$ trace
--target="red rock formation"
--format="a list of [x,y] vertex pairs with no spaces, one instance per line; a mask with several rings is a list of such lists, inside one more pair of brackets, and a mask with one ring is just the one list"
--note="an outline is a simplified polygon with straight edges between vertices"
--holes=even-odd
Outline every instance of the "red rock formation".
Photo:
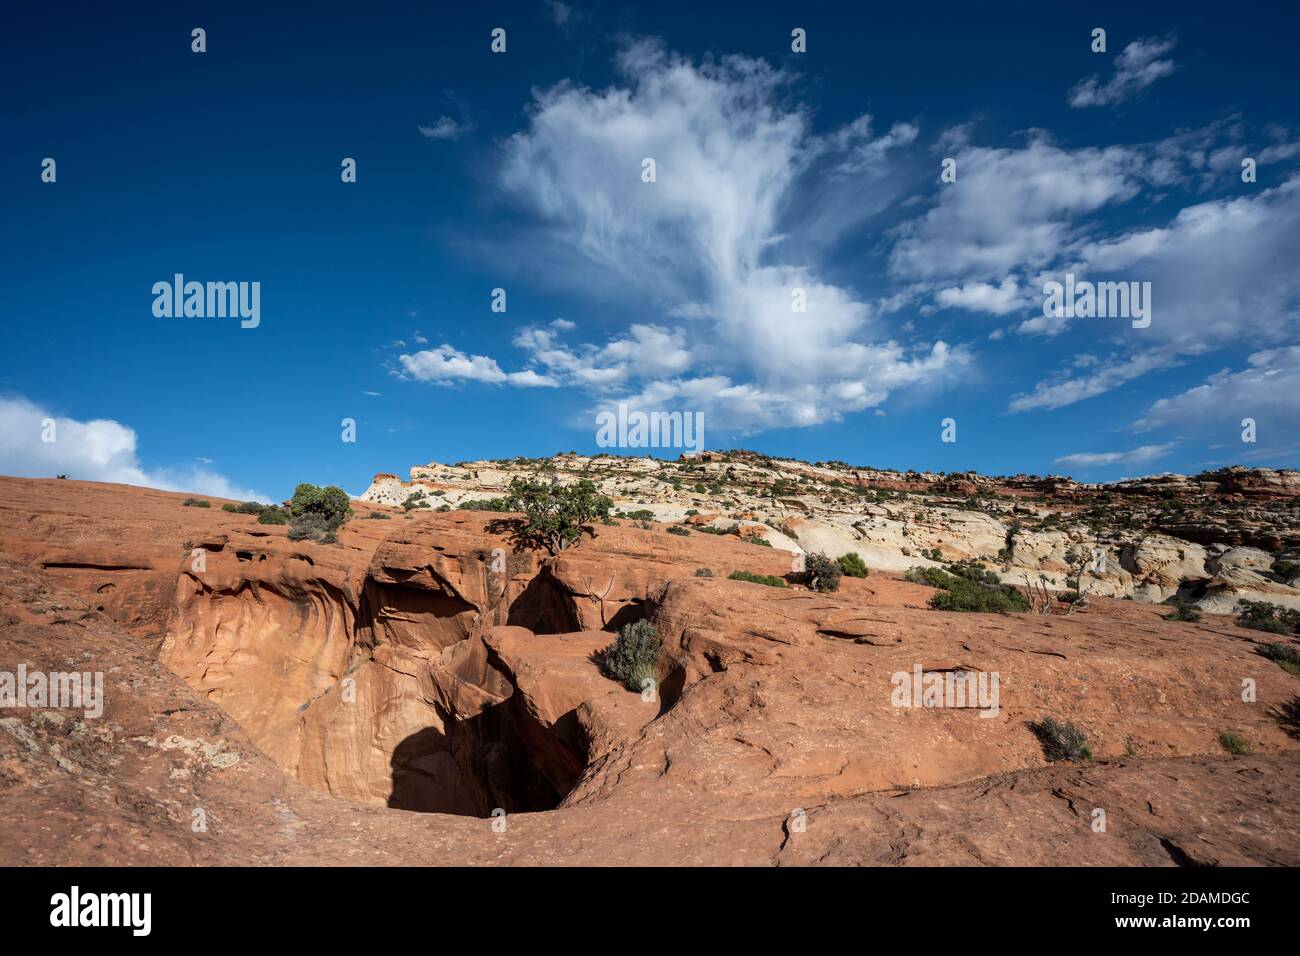
[[[120,487],[1,479],[0,669],[85,660],[108,676],[104,720],[44,707],[0,713],[0,863],[90,863],[923,863],[1036,864],[1071,861],[1111,864],[1300,862],[1300,745],[1287,715],[1300,681],[1254,651],[1261,637],[1212,614],[1196,625],[1165,622],[1158,607],[1100,598],[1072,618],[939,613],[923,607],[929,589],[876,573],[831,595],[725,580],[729,571],[788,572],[788,557],[731,537],[612,526],[560,557],[509,553],[489,514],[458,512],[348,522],[335,546],[296,542],[246,516],[180,506],[180,496]],[[620,624],[646,614],[655,621],[667,650],[658,692],[648,700],[602,675],[598,658]],[[894,706],[894,674],[998,673],[1001,693],[994,717],[967,709]],[[1080,725],[1098,761],[1049,767],[1027,723],[1049,715]],[[1114,826],[1099,838],[1074,806],[1105,806]],[[1247,739],[1253,756],[1225,756],[1217,740],[1226,731]],[[204,809],[220,839],[191,830],[192,810]],[[494,833],[485,817],[500,806],[510,813],[506,834]],[[1258,688],[1254,703],[1241,700],[1245,677]],[[806,831],[788,827],[794,811],[803,810]],[[194,545],[206,549],[206,567],[193,566]],[[62,832],[92,837],[67,843],[49,839]]]

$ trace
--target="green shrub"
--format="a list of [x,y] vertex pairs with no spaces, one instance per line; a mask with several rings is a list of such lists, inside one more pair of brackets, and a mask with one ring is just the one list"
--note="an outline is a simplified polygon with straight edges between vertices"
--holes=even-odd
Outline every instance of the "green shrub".
[[755,574],[747,571],[739,570],[735,570],[728,576],[730,580],[736,580],[759,584],[771,587],[785,588],[789,585],[781,578],[776,576]]
[[696,569],[694,573],[695,577],[706,577],[710,578],[714,576],[712,570],[706,567]]
[[1170,614],[1164,615],[1164,620],[1169,621],[1194,622],[1201,620],[1201,614],[1193,605],[1180,598],[1174,597],[1167,602],[1173,609]]
[[390,516],[385,513],[377,511],[367,512],[365,518],[372,520],[389,520]]
[[643,681],[647,678],[657,681],[659,660],[662,649],[662,641],[653,625],[647,620],[643,619],[624,626],[613,644],[603,652],[602,665],[607,676],[620,681],[630,690],[641,691]]
[[609,518],[613,501],[600,493],[592,480],[584,479],[569,485],[515,477],[509,483],[506,510],[522,512],[524,517],[518,534],[527,542],[544,547],[552,554],[580,543],[583,534],[595,534],[588,525],[595,520]]
[[277,525],[284,525],[289,523],[289,516],[282,510],[273,506],[265,509],[258,515],[258,524]]
[[1017,588],[999,583],[997,575],[986,570],[978,563],[960,562],[948,566],[945,570],[929,567],[914,567],[905,574],[905,580],[942,589],[929,600],[930,607],[937,610],[982,612],[1029,611],[1029,602]]
[[654,513],[648,509],[639,509],[624,514],[623,517],[634,521],[647,521],[654,520]]
[[1278,634],[1300,633],[1300,612],[1265,602],[1244,600],[1240,602],[1241,612],[1236,622],[1241,627]]
[[734,523],[728,528],[721,528],[709,525],[700,526],[697,530],[706,533],[717,535],[728,535],[736,533],[740,526],[738,523]]
[[310,516],[319,517],[332,530],[336,529],[352,516],[349,496],[340,488],[336,486],[319,487],[308,483],[301,483],[296,488],[289,506],[290,515],[295,518]]
[[1036,723],[1031,723],[1030,728],[1038,738],[1048,761],[1083,761],[1092,759],[1092,754],[1086,745],[1086,734],[1069,722],[1059,722],[1049,716]]
[[837,562],[821,552],[816,552],[806,556],[804,570],[800,576],[801,583],[818,592],[833,592],[839,589],[843,572]]
[[860,556],[856,553],[851,552],[841,556],[838,560],[839,567],[844,575],[856,578],[866,578],[869,574],[869,570]]
[[473,499],[461,501],[457,506],[457,510],[497,512],[497,513],[510,511],[508,500],[504,497],[493,499]]
[[679,525],[673,525],[668,528],[668,533],[679,536],[690,536],[690,532],[686,527]]
[[1228,752],[1235,755],[1248,755],[1251,751],[1249,747],[1243,738],[1237,734],[1233,733],[1223,733],[1218,737],[1219,744]]
[[222,510],[227,512],[251,515],[259,515],[269,507],[260,503],[252,501],[246,501],[238,504],[232,504],[228,503],[222,505]]
[[1289,673],[1300,677],[1300,649],[1294,645],[1278,643],[1267,643],[1256,646],[1256,651],[1262,656],[1276,663]]
[[189,507],[210,508],[211,506],[209,500],[200,499],[191,497],[186,499],[182,502],[183,506]]

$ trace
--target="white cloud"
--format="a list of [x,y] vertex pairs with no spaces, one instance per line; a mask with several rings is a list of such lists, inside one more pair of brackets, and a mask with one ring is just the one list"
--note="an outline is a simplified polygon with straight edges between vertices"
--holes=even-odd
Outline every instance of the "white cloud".
[[1255,418],[1261,436],[1294,438],[1300,417],[1300,345],[1256,352],[1248,357],[1249,368],[1234,372],[1224,369],[1209,377],[1206,383],[1174,396],[1156,401],[1133,426],[1135,430],[1144,431],[1163,426],[1205,428],[1221,424],[1237,430],[1243,418]]
[[501,383],[507,381],[507,376],[494,359],[479,355],[470,356],[444,344],[434,349],[399,355],[399,361],[405,375],[418,381],[440,384],[450,384],[463,379],[490,383]]
[[1140,352],[1128,358],[1113,358],[1105,363],[1087,362],[1082,367],[1091,369],[1090,373],[1078,377],[1060,376],[1055,379],[1037,383],[1032,393],[1013,396],[1008,411],[1019,412],[1037,409],[1056,409],[1102,394],[1153,371],[1169,367],[1177,362],[1166,353],[1156,351]]
[[[697,64],[668,52],[658,43],[643,41],[626,46],[617,59],[623,82],[601,92],[566,83],[536,92],[527,128],[507,141],[501,182],[539,222],[528,248],[575,254],[570,260],[547,260],[548,277],[588,292],[600,282],[657,304],[657,320],[635,320],[603,341],[568,344],[560,340],[571,324],[524,328],[513,342],[552,381],[631,401],[675,403],[708,413],[711,427],[743,429],[824,422],[881,403],[894,387],[940,385],[971,360],[968,351],[937,342],[903,346],[891,340],[871,305],[851,290],[825,281],[815,263],[782,264],[782,217],[803,210],[829,235],[844,226],[845,193],[832,205],[815,200],[806,208],[791,199],[820,171],[871,201],[867,184],[885,157],[915,141],[917,127],[897,122],[877,138],[867,116],[822,137],[810,135],[810,114],[781,95],[791,77],[758,59],[736,56]],[[499,383],[506,375],[493,358],[464,356],[445,346],[421,357],[402,356],[407,373],[431,382],[465,377]],[[655,159],[656,182],[642,181],[642,160]],[[796,288],[806,296],[807,311],[794,311]],[[799,242],[800,259],[806,261],[811,244]]]
[[474,381],[491,384],[508,384],[520,387],[554,387],[559,384],[555,379],[530,369],[508,373],[503,370],[493,358],[480,355],[468,355],[448,345],[409,354],[401,354],[398,358],[401,368],[397,375],[429,384],[450,385],[463,381]]
[[1122,452],[1082,453],[1071,454],[1055,459],[1055,464],[1064,468],[1082,469],[1120,464],[1130,465],[1147,463],[1166,456],[1177,446],[1176,441],[1164,444],[1143,446]]
[[1097,74],[1078,83],[1069,94],[1069,105],[1078,108],[1113,105],[1123,101],[1160,79],[1173,73],[1176,67],[1173,61],[1163,58],[1177,43],[1173,38],[1149,38],[1133,41],[1115,58],[1115,74],[1104,84]]
[[990,283],[974,282],[959,286],[942,289],[934,296],[939,306],[1003,315],[1024,308],[1028,301],[1012,276],[1008,276],[997,287]]
[[927,281],[976,280],[984,281],[1003,278],[1017,268],[1038,269],[1052,262],[1079,237],[1072,220],[1138,194],[1138,152],[1126,147],[1067,150],[1056,146],[1040,133],[1023,149],[971,147],[957,153],[957,182],[938,186],[938,203],[921,217],[902,224],[888,265],[897,278]]
[[[102,419],[82,421],[59,416],[23,397],[0,397],[0,474],[31,477],[51,477],[63,473],[74,479],[126,484],[175,491],[184,491],[240,500],[269,501],[266,497],[251,489],[237,487],[225,477],[199,464],[159,469],[144,469],[137,456],[137,436],[133,429],[114,420]],[[52,419],[54,424],[52,433],[46,426],[46,419]],[[54,441],[42,440],[52,434]]]
[[1276,187],[1238,198],[1213,200],[1183,208],[1167,226],[1140,230],[1080,246],[1075,264],[1061,268],[1092,279],[1111,277],[1152,283],[1152,319],[1150,328],[1132,331],[1137,341],[1160,341],[1192,355],[1244,341],[1262,345],[1294,341],[1300,328],[1300,195],[1300,175]]
[[458,138],[469,130],[468,126],[460,123],[450,117],[442,116],[431,126],[418,125],[419,132],[427,139],[440,140],[453,140]]

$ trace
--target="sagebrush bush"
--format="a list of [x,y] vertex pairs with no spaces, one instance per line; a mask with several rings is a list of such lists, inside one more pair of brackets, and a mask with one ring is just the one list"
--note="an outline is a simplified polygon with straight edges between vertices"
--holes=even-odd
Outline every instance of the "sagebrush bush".
[[759,584],[772,587],[785,588],[789,585],[780,577],[768,575],[762,575],[742,570],[737,570],[728,575],[729,579]]
[[668,533],[680,536],[689,536],[690,532],[686,527],[679,525],[673,525],[668,528]]
[[1086,734],[1069,722],[1059,722],[1049,716],[1036,723],[1031,723],[1030,728],[1038,738],[1048,761],[1082,761],[1092,759],[1092,754],[1086,745]]
[[709,568],[703,567],[701,568],[697,568],[694,574],[697,577],[713,577],[713,571]]
[[839,589],[842,576],[842,572],[838,563],[822,552],[816,552],[806,555],[804,569],[801,575],[801,582],[814,591],[823,592],[833,592]]
[[851,552],[841,556],[838,560],[839,567],[844,575],[856,578],[866,578],[869,574],[869,570],[860,556],[856,553]]
[[289,516],[282,510],[273,506],[265,509],[258,515],[258,524],[277,525],[284,525],[289,523]]
[[372,520],[389,520],[391,515],[378,511],[372,511],[365,515],[366,518]]
[[206,500],[191,497],[186,499],[182,502],[183,506],[190,507],[207,508],[211,507],[210,502]]
[[269,507],[269,506],[253,501],[246,501],[238,504],[232,504],[228,503],[222,505],[222,510],[233,513],[252,515],[259,515]]
[[662,640],[653,624],[649,620],[643,619],[624,626],[615,641],[605,651],[602,658],[603,668],[608,677],[621,681],[629,690],[641,691],[644,679],[658,680],[659,661],[662,650]]

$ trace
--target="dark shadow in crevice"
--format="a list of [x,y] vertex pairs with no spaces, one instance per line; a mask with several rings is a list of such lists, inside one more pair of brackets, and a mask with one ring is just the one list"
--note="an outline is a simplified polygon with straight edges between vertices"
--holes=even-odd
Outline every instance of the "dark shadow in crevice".
[[553,634],[574,632],[582,629],[573,599],[568,590],[551,572],[548,567],[543,567],[510,606],[507,618],[507,625],[524,627],[536,634]]
[[395,748],[391,761],[392,783],[388,807],[413,811],[488,817],[498,808],[510,813],[537,812],[555,809],[574,787],[586,766],[588,742],[574,710],[562,716],[552,728],[543,727],[520,703],[519,694],[515,695],[471,718],[458,720],[438,708],[445,731],[430,727],[409,736]]

